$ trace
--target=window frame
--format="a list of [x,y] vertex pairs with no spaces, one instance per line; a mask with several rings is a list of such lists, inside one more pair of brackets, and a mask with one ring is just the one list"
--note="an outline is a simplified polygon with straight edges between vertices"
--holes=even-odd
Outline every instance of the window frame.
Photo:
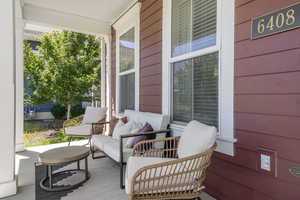
[[[234,156],[234,143],[237,141],[234,136],[234,120],[233,116],[234,94],[234,22],[235,0],[225,0],[227,1],[217,0],[217,11],[216,44],[213,46],[187,53],[176,57],[172,57],[172,39],[171,34],[172,26],[171,28],[172,20],[172,1],[164,0],[163,3],[163,67],[163,81],[163,86],[162,103],[163,113],[173,117],[173,93],[172,89],[173,83],[173,63],[194,58],[216,52],[219,52],[219,58],[218,62],[219,68],[219,80],[218,84],[219,88],[219,103],[218,107],[219,113],[219,130],[217,142],[218,142],[218,146],[217,151],[233,156]],[[186,123],[180,122],[172,122],[171,127],[174,135],[179,135],[181,134]]]
[[[135,73],[135,110],[139,110],[139,82],[140,54],[140,7],[141,7],[140,3],[138,3],[133,7],[113,25],[114,30],[115,28],[116,34],[116,106],[116,115],[121,115],[122,113],[120,110],[120,99],[121,101],[120,92],[120,77],[124,75],[129,75],[127,74]],[[133,28],[134,28],[135,44],[134,62],[135,64],[133,69],[125,70],[127,71],[120,72],[120,37],[124,34],[131,30]]]

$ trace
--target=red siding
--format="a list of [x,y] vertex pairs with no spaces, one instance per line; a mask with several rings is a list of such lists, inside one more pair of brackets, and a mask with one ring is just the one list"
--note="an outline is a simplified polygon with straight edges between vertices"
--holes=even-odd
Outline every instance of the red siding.
[[[251,18],[288,6],[300,0],[236,0],[235,64],[235,133],[238,140],[236,147],[236,155],[232,157],[219,153],[215,153],[206,181],[207,192],[219,200],[300,200],[300,180],[290,175],[288,169],[300,165],[299,149],[300,145],[300,67],[300,29],[290,31],[255,40],[250,40],[251,31],[250,26]],[[161,112],[162,75],[162,0],[142,0],[141,22],[140,61],[140,111]],[[276,151],[278,155],[277,172],[277,178],[258,172],[258,156],[257,149],[263,147]],[[115,87],[115,77],[112,77],[112,86]],[[111,64],[116,65],[113,59]],[[114,41],[112,49],[116,46]],[[115,49],[111,54],[115,55]]]
[[[235,46],[236,54],[235,59],[236,63],[235,70],[235,131],[238,141],[236,145],[236,157],[230,157],[216,152],[206,180],[207,192],[221,200],[225,199],[236,200],[300,200],[300,179],[297,179],[289,174],[289,168],[300,165],[299,149],[300,143],[300,55],[300,29],[290,31],[255,40],[250,40],[251,32],[251,18],[291,5],[300,0],[277,0],[272,2],[264,0],[236,0],[236,29]],[[258,154],[256,150],[261,146],[278,152],[277,177],[261,174],[258,170]]]
[[140,23],[140,65],[140,111],[161,113],[162,97],[162,0],[143,0],[142,3]]

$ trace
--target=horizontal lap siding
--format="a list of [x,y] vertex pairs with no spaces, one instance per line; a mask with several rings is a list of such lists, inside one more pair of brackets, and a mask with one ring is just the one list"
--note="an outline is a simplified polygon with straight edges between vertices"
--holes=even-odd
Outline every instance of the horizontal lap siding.
[[140,111],[150,112],[161,113],[162,99],[162,4],[163,0],[144,0],[140,2],[142,2],[140,22]]
[[[300,0],[278,0],[274,1],[262,0],[236,0],[236,14],[235,55],[235,133],[238,140],[236,147],[236,154],[233,158],[216,152],[206,180],[207,192],[221,200],[283,200],[300,200],[300,179],[297,179],[289,174],[289,168],[300,165],[299,149],[300,145],[300,39],[300,29],[290,31],[251,41],[251,18],[294,4]],[[278,152],[277,177],[268,176],[258,172],[258,157],[257,150],[261,146]]]

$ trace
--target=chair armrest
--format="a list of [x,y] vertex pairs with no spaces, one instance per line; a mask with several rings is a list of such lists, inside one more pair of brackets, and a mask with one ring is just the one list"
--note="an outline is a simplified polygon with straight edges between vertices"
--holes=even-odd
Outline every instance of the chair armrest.
[[[137,144],[134,146],[132,156],[149,157],[158,157],[173,158],[177,158],[177,150],[178,144],[180,137],[172,137],[170,138],[164,138],[160,139],[148,140],[142,141]],[[161,144],[160,146],[164,147],[162,148],[152,148],[157,144]]]
[[131,137],[139,136],[144,135],[149,135],[166,133],[170,132],[170,129],[164,129],[166,130],[162,130],[154,131],[144,132],[132,134],[127,134],[121,135],[120,140],[120,162],[121,164],[124,163],[123,158],[123,139]]
[[92,123],[88,123],[86,124],[91,124],[92,126],[92,135],[101,134],[102,134],[106,124],[110,124],[110,122],[109,121],[105,121],[105,119],[103,119],[97,122]]
[[167,191],[187,191],[191,190],[196,191],[201,191],[203,188],[203,182],[206,176],[206,171],[211,162],[211,157],[217,145],[216,144],[206,151],[206,152],[183,158],[174,160],[151,165],[142,168],[137,171],[133,176],[131,180],[131,194],[146,194],[144,193],[152,194],[159,193]]
[[93,123],[87,123],[85,124],[96,125],[103,125],[111,123],[109,122],[95,122]]
[[147,132],[143,132],[131,134],[127,134],[121,135],[121,139],[124,138],[134,137],[138,136],[147,135],[151,135],[155,134],[156,136],[156,134],[169,133],[170,131],[170,129],[164,129],[166,130],[151,131]]

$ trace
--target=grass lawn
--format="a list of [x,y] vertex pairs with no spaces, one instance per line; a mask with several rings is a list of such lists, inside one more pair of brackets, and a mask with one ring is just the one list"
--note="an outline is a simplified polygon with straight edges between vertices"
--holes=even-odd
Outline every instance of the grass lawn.
[[[25,146],[29,147],[30,146],[35,146],[53,144],[57,143],[68,142],[69,138],[69,137],[65,136],[63,130],[64,129],[56,130],[49,128],[49,127],[47,123],[39,121],[25,121],[24,124],[24,136]],[[79,140],[83,138],[81,138],[75,138],[71,140]]]

